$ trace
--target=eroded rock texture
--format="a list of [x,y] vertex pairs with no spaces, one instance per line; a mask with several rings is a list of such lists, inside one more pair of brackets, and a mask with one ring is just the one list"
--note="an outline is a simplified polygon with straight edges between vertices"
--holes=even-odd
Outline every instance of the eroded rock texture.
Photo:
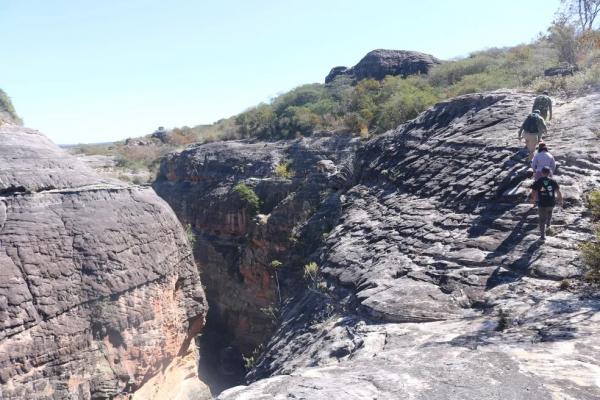
[[[600,331],[600,300],[589,293],[559,287],[562,280],[577,281],[583,273],[577,244],[592,237],[590,216],[585,205],[586,192],[600,184],[600,147],[597,136],[600,125],[600,95],[593,95],[567,102],[556,99],[555,118],[545,139],[560,165],[556,177],[565,195],[565,208],[556,212],[552,236],[543,244],[538,241],[536,209],[524,201],[531,180],[525,170],[526,153],[516,138],[518,127],[529,110],[535,95],[510,92],[496,92],[480,95],[470,95],[440,103],[412,121],[366,144],[357,153],[353,175],[347,187],[333,188],[329,198],[338,197],[338,203],[327,210],[327,216],[337,213],[326,236],[319,231],[299,237],[323,242],[304,259],[318,262],[326,284],[286,294],[279,327],[247,378],[255,383],[226,390],[218,399],[431,399],[596,399],[600,397],[600,346],[596,338]],[[319,217],[320,206],[314,206],[308,220]],[[289,263],[300,275],[301,261]],[[247,170],[249,180],[254,171]]]
[[134,391],[188,348],[190,342],[203,326],[206,310],[203,291],[185,234],[172,211],[150,188],[134,187],[100,178],[84,164],[59,149],[40,133],[7,123],[0,129],[0,399],[109,399]]
[[427,74],[431,67],[442,62],[432,55],[413,51],[376,49],[370,52],[352,68],[347,68],[342,66],[334,67],[330,72],[325,79],[325,83],[329,83],[339,76],[346,76],[354,80],[360,80],[369,78],[381,80],[387,75],[398,76],[396,75],[404,76],[422,74]]
[[[306,255],[315,248],[311,240],[299,238],[321,239],[321,235],[332,228],[339,209],[338,189],[347,184],[348,168],[351,164],[359,141],[349,136],[305,138],[291,141],[269,142],[234,141],[213,143],[191,148],[180,153],[169,155],[162,163],[159,177],[154,186],[158,194],[167,200],[183,223],[191,225],[196,235],[195,255],[207,292],[210,312],[205,340],[214,340],[205,346],[210,351],[218,350],[218,355],[202,354],[203,362],[209,362],[208,369],[219,371],[222,376],[233,375],[241,368],[241,353],[249,357],[270,336],[277,318],[279,303],[279,289],[283,292],[288,284],[293,285],[303,279],[290,266],[304,261]],[[234,189],[238,184],[245,184],[261,198],[262,204],[256,217],[250,214],[243,201]],[[277,276],[270,263],[276,260],[283,264]],[[275,171],[288,163],[287,174]]]

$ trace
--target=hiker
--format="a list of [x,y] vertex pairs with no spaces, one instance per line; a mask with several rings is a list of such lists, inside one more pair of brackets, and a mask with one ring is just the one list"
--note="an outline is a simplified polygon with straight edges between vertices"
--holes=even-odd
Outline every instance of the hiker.
[[544,120],[540,115],[540,110],[535,109],[532,114],[527,116],[519,130],[518,135],[518,139],[521,140],[524,131],[525,143],[529,153],[527,163],[531,162],[533,155],[538,144],[547,130]]
[[543,94],[536,97],[533,104],[532,111],[536,110],[540,110],[540,114],[544,120],[552,120],[552,100],[548,95],[548,91],[544,91]]
[[535,181],[531,188],[530,200],[533,204],[537,203],[539,219],[540,239],[545,241],[546,229],[550,227],[553,210],[557,199],[560,206],[562,206],[563,202],[562,194],[556,181],[549,176],[551,172],[549,167],[546,166],[541,169],[542,177]]
[[538,150],[531,162],[531,166],[533,170],[535,175],[533,180],[536,181],[542,177],[542,169],[547,166],[550,170],[550,177],[552,177],[556,169],[556,163],[554,158],[548,150],[547,145],[543,142],[538,143]]

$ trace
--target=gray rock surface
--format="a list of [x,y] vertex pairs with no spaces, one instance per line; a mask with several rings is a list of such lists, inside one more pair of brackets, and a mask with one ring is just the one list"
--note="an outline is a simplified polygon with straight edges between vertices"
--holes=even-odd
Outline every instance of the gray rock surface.
[[[346,185],[344,167],[351,164],[359,142],[347,134],[274,142],[231,141],[206,144],[168,155],[162,163],[158,179],[153,185],[157,193],[171,205],[182,223],[191,225],[196,236],[195,255],[206,288],[210,311],[205,333],[203,359],[209,371],[221,371],[220,376],[211,380],[230,379],[236,369],[234,353],[238,352],[238,369],[241,369],[241,353],[249,357],[271,335],[279,306],[278,279],[282,291],[287,286],[286,276],[295,258],[305,253],[311,244],[297,239],[306,230],[320,240],[322,233],[332,228],[330,220],[337,215],[326,212],[319,214],[316,210],[336,209],[340,199],[332,188]],[[255,192],[263,201],[258,216],[250,215],[234,188],[239,184],[244,184]],[[271,264],[275,259],[285,264],[276,277]],[[276,168],[288,162],[288,174],[277,174]],[[327,166],[336,163],[339,170],[322,169],[324,159]],[[291,283],[298,282],[298,277],[294,275]],[[216,353],[213,359],[208,353]]]
[[0,126],[0,283],[0,399],[106,399],[134,391],[180,353],[186,351],[191,339],[202,329],[206,312],[204,294],[185,234],[172,211],[150,188],[135,187],[97,176],[92,169],[60,149],[38,132],[9,124]]
[[[218,399],[453,399],[600,399],[600,346],[596,339],[600,331],[600,299],[577,284],[583,272],[577,244],[592,237],[592,224],[585,203],[586,192],[600,185],[600,146],[597,135],[600,125],[600,94],[568,101],[555,100],[555,115],[545,139],[560,165],[556,177],[565,195],[565,208],[556,211],[553,234],[543,244],[538,239],[536,210],[524,200],[531,182],[525,167],[526,152],[516,138],[518,128],[533,102],[534,94],[501,91],[478,95],[469,95],[438,104],[410,122],[366,144],[358,151],[351,187],[339,189],[340,213],[320,247],[305,259],[318,262],[325,284],[286,295],[278,328],[247,378],[254,383],[224,391]],[[572,282],[572,289],[560,289],[563,279]]]
[[376,49],[370,52],[364,57],[353,68],[347,68],[342,66],[334,67],[330,72],[325,79],[325,83],[329,83],[339,76],[346,76],[355,80],[360,80],[369,78],[380,80],[389,75],[395,76],[399,75],[404,76],[420,74],[427,74],[432,66],[442,62],[431,55],[413,51]]
[[544,70],[544,75],[547,76],[569,76],[567,75],[573,76],[575,72],[579,71],[578,70],[578,66],[576,65],[568,64],[565,64],[549,68]]

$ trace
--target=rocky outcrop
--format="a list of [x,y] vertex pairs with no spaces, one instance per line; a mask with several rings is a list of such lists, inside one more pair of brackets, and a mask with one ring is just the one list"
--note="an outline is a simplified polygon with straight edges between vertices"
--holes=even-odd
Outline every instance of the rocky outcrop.
[[92,170],[54,145],[40,133],[11,124],[0,126],[0,346],[0,397],[4,399],[101,399],[118,398],[134,391],[185,352],[204,324],[206,309],[203,291],[185,234],[172,211],[150,188],[135,187],[100,177]]
[[[561,166],[556,176],[566,197],[565,208],[556,212],[553,233],[544,244],[538,240],[536,210],[524,201],[531,181],[525,165],[526,154],[515,135],[535,96],[531,94],[499,91],[480,95],[469,95],[440,103],[413,120],[361,147],[344,179],[326,178],[328,191],[301,216],[277,198],[274,181],[260,196],[272,207],[267,229],[248,217],[234,217],[236,207],[227,196],[231,183],[241,180],[250,183],[257,177],[257,194],[290,142],[211,144],[182,153],[163,164],[164,189],[159,191],[174,205],[179,217],[192,222],[202,236],[203,248],[221,249],[242,243],[242,252],[269,254],[261,263],[290,250],[286,243],[279,254],[273,249],[285,240],[277,222],[295,218],[297,245],[305,251],[291,250],[297,259],[286,259],[288,276],[275,332],[247,377],[253,384],[227,389],[218,399],[308,398],[313,399],[497,399],[543,399],[554,398],[593,399],[600,397],[600,347],[595,339],[600,331],[600,298],[576,288],[583,271],[577,244],[592,237],[591,219],[585,203],[586,193],[600,184],[600,148],[596,134],[600,126],[600,95],[594,95],[567,102],[556,100],[554,118],[545,139]],[[245,285],[274,282],[255,265],[238,280]],[[319,265],[318,285],[302,281],[302,266],[311,260]],[[316,175],[296,175],[295,186],[285,189],[286,199],[294,199],[296,191],[315,180]],[[244,254],[238,263],[221,263],[232,278],[251,258]],[[249,294],[241,302],[246,308],[261,307]],[[213,251],[215,268],[226,252]],[[240,292],[227,292],[239,300]]]
[[346,76],[354,80],[371,79],[382,80],[386,75],[398,76],[396,75],[405,76],[420,74],[427,74],[431,67],[442,62],[431,55],[413,51],[377,49],[370,52],[352,68],[347,68],[342,66],[334,67],[330,72],[325,79],[325,83],[329,83],[339,76]]
[[578,71],[578,69],[577,65],[568,64],[564,64],[559,66],[549,68],[544,70],[544,75],[547,76],[572,76],[575,74],[574,73]]
[[[295,276],[289,278],[290,286],[300,280],[291,265],[304,260],[305,254],[314,243],[300,238],[309,233],[320,240],[323,233],[332,228],[330,220],[335,219],[339,200],[335,188],[345,185],[343,165],[351,165],[358,141],[347,134],[276,142],[231,141],[206,144],[168,155],[162,163],[158,179],[154,184],[155,191],[171,205],[182,222],[191,226],[196,235],[195,256],[206,288],[210,311],[204,338],[205,342],[202,362],[207,362],[208,373],[216,371],[216,376],[210,380],[216,393],[227,384],[214,383],[220,379],[231,380],[243,373],[241,353],[248,357],[269,338],[278,318],[281,294],[288,289],[288,272]],[[235,189],[240,183],[249,188],[263,201],[257,216],[252,215]],[[276,260],[283,264],[278,274],[270,264]]]

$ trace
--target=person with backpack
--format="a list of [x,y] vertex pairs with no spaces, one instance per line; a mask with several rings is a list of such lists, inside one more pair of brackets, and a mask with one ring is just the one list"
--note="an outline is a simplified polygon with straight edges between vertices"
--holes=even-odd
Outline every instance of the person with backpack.
[[548,151],[548,147],[544,142],[540,142],[538,146],[538,150],[531,162],[531,166],[533,170],[535,175],[534,180],[537,180],[542,177],[542,169],[547,166],[550,170],[550,176],[551,178],[556,169],[556,163],[554,158],[552,154]]
[[535,109],[532,114],[527,116],[519,130],[518,135],[519,142],[524,135],[526,146],[529,152],[527,163],[531,162],[533,155],[538,144],[547,130],[544,120],[540,115],[540,110]]
[[563,202],[563,198],[558,184],[554,179],[550,178],[550,168],[546,166],[542,168],[542,177],[535,181],[531,188],[531,192],[529,196],[530,200],[533,204],[537,203],[539,219],[540,239],[545,241],[546,233],[546,229],[550,227],[553,210],[557,201],[562,208]]
[[548,91],[544,91],[543,94],[536,97],[533,104],[532,111],[536,110],[540,110],[541,117],[545,120],[552,120],[552,101],[548,94]]

